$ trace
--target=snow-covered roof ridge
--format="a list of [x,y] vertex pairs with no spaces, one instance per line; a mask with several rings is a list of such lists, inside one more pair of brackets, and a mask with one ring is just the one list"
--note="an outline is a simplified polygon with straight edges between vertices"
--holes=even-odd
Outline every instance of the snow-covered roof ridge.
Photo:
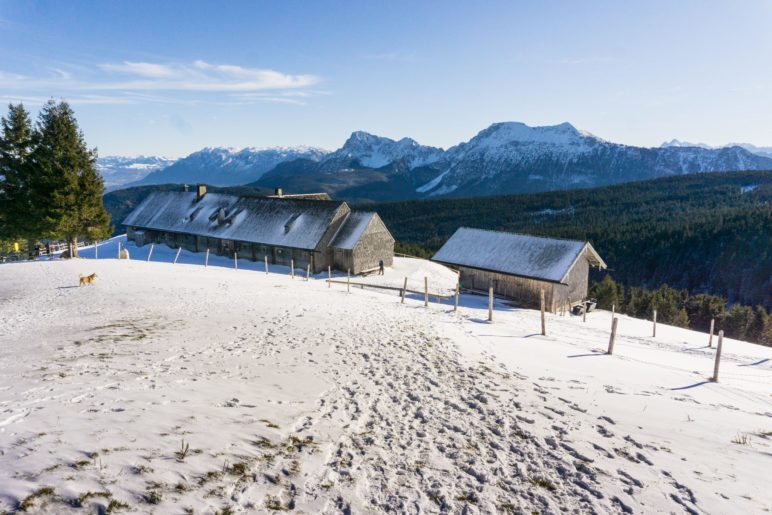
[[588,242],[481,229],[460,227],[433,257],[432,260],[453,265],[464,266],[554,282],[562,282],[580,255],[587,249],[593,261],[604,268],[605,264]]
[[161,231],[188,234],[308,250],[316,249],[328,230],[338,210],[346,203],[342,201],[301,199],[294,198],[244,197],[210,192],[197,201],[195,192],[153,192],[123,221],[124,225]]

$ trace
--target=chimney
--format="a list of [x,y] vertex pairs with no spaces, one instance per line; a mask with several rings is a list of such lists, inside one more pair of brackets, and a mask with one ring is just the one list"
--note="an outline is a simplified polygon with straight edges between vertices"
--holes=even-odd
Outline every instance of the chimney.
[[283,190],[281,187],[277,187],[276,189],[275,187],[275,196],[278,197],[283,197]]
[[206,185],[202,184],[198,184],[197,187],[197,199],[195,200],[199,201],[203,198],[206,193]]
[[183,187],[183,191],[187,193],[188,191],[189,193],[189,186],[188,184],[184,184]]

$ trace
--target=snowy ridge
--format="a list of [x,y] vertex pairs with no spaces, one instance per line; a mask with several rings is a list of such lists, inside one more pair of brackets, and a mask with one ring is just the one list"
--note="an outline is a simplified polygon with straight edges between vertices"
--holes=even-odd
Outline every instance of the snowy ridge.
[[153,171],[161,170],[175,162],[177,158],[150,156],[138,156],[134,157],[120,156],[105,156],[97,158],[96,167],[103,179],[107,190],[117,189],[125,184],[141,180]]
[[443,155],[443,149],[421,145],[411,138],[403,138],[397,141],[384,137],[376,136],[363,131],[354,131],[341,148],[329,154],[319,166],[319,171],[331,171],[350,166],[351,162],[357,162],[361,166],[369,168],[380,168],[396,161],[403,161],[408,167],[413,168],[433,163],[439,160]]
[[242,148],[220,147],[208,147],[182,158],[169,167],[149,175],[135,184],[156,184],[180,182],[203,182],[213,185],[233,185],[244,184],[257,180],[280,163],[301,158],[314,161],[318,161],[328,154],[326,150],[314,147],[301,146],[299,147],[246,147]]
[[163,170],[154,172],[136,184],[183,183],[204,182],[215,185],[252,185],[260,187],[283,187],[304,191],[326,191],[334,196],[340,192],[344,198],[352,188],[356,198],[387,200],[448,195],[468,196],[543,191],[570,188],[593,187],[681,174],[724,171],[772,169],[772,150],[747,145],[712,148],[673,140],[655,148],[637,147],[610,142],[565,122],[556,125],[532,127],[520,122],[493,123],[470,139],[446,150],[421,144],[408,137],[396,140],[360,131],[354,131],[340,148],[332,152],[313,147],[237,148],[209,147],[183,158]]

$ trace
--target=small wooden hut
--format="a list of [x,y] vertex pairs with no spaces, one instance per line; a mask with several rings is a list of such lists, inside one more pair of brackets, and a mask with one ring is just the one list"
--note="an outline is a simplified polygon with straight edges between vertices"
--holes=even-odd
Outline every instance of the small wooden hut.
[[461,286],[468,289],[486,291],[492,285],[496,295],[512,299],[524,307],[540,307],[540,292],[544,290],[546,309],[553,313],[567,308],[587,298],[589,267],[606,268],[606,265],[590,243],[585,242],[469,228],[459,228],[440,250],[433,256],[432,260],[459,269]]

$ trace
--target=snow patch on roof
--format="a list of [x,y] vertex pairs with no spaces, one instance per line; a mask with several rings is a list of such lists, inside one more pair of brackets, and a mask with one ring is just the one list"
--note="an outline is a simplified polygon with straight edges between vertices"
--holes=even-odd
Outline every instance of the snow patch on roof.
[[331,244],[331,247],[341,249],[352,250],[359,240],[376,213],[370,212],[353,211],[348,214],[346,219],[336,234]]
[[250,197],[242,197],[208,192],[200,201],[196,201],[196,194],[185,192],[155,192],[142,202],[124,221],[124,225],[170,232],[185,233],[216,238],[311,250],[316,248],[331,224],[336,212],[344,203],[340,201],[329,201]]

